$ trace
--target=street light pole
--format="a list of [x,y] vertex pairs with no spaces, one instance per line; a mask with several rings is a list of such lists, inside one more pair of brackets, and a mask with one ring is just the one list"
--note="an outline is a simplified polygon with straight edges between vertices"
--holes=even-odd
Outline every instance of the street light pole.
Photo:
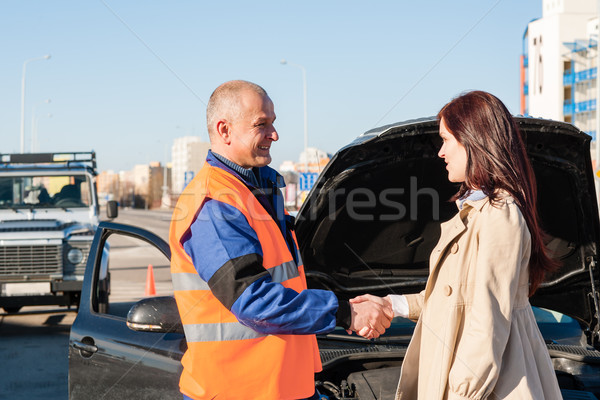
[[46,59],[44,60],[50,59],[51,55],[47,55],[26,60],[23,64],[22,75],[21,100],[21,114],[20,137],[20,152],[24,154],[24,141],[25,119],[25,93],[26,71],[26,67],[29,62]]
[[282,66],[288,64],[300,68],[302,72],[303,82],[303,92],[304,114],[304,144],[305,166],[305,172],[309,172],[308,169],[308,155],[307,151],[308,145],[308,125],[307,102],[307,89],[306,70],[304,66],[297,64],[289,62],[283,58],[281,61]]

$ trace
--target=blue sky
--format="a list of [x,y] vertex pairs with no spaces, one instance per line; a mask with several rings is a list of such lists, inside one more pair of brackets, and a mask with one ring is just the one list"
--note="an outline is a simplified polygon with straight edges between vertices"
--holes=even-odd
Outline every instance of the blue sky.
[[39,152],[96,150],[100,169],[127,170],[140,163],[170,160],[170,147],[174,138],[194,134],[208,141],[205,124],[205,103],[216,86],[230,79],[248,79],[266,88],[274,102],[280,141],[272,147],[273,167],[288,159],[296,160],[304,144],[302,74],[299,68],[279,63],[283,58],[306,67],[308,92],[308,144],[332,153],[366,130],[389,123],[436,114],[445,103],[464,90],[479,89],[495,93],[513,113],[519,113],[519,57],[522,51],[522,36],[529,21],[541,17],[542,0],[394,1],[308,1],[298,2],[268,1],[119,1],[3,0],[0,4],[0,153],[20,151],[21,85],[23,62],[50,53],[52,58],[26,64],[25,149],[30,150],[32,120],[36,120]]

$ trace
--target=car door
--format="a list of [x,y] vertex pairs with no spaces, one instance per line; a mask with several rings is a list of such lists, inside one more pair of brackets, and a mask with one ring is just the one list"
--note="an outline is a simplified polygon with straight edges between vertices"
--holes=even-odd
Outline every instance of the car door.
[[172,295],[170,272],[170,250],[166,242],[152,233],[142,229],[121,224],[102,222],[97,230],[87,264],[79,312],[72,326],[69,343],[69,398],[73,400],[97,398],[108,399],[181,399],[178,384],[181,367],[180,360],[186,345],[183,334],[175,333],[138,332],[128,328],[126,322],[127,312],[133,304],[155,291],[158,296]]

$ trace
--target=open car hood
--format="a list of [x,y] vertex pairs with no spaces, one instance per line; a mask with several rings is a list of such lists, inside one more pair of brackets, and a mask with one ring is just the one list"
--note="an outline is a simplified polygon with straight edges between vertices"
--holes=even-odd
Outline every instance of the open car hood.
[[[436,118],[425,118],[386,126],[366,132],[349,145],[337,152],[320,176],[297,216],[296,231],[310,287],[334,290],[339,296],[347,298],[367,292],[382,295],[393,293],[414,293],[423,289],[428,275],[428,258],[440,235],[440,224],[456,214],[457,206],[448,199],[457,192],[458,186],[448,181],[444,162],[436,155],[441,145]],[[532,305],[554,310],[578,319],[590,328],[598,323],[597,296],[594,289],[599,283],[600,272],[595,265],[598,256],[599,228],[598,212],[590,153],[590,137],[568,123],[530,118],[517,117],[537,179],[538,189],[538,209],[542,225],[548,236],[548,247],[563,265],[558,271],[549,276],[531,299]]]

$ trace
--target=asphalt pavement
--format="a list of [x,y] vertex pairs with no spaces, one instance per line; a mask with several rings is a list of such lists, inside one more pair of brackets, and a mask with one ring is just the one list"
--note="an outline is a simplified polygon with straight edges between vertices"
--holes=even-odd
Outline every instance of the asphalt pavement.
[[69,331],[76,314],[75,310],[69,311],[65,308],[37,307],[25,307],[21,313],[14,315],[0,314],[0,360],[2,360],[2,372],[0,376],[0,399],[21,400],[41,399],[52,400],[63,400],[68,398],[68,349]]
[[119,209],[119,215],[113,222],[137,226],[150,231],[167,241],[168,241],[168,232],[173,211],[171,210],[148,210],[124,208],[126,209]]

